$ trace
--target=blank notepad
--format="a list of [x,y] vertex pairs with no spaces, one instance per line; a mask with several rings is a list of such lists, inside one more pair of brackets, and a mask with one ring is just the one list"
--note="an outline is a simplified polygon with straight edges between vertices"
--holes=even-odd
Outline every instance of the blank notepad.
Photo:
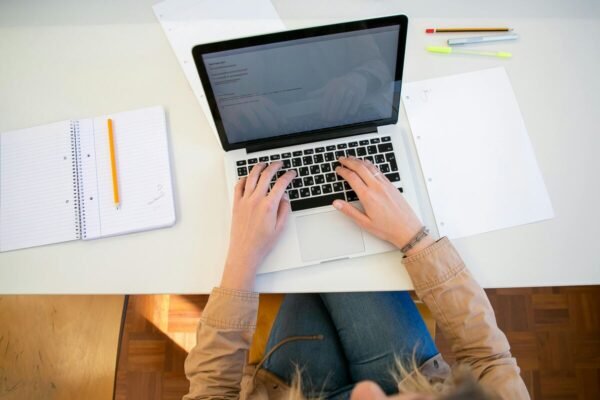
[[[90,119],[72,120],[0,134],[0,251],[5,251],[78,239],[91,239],[169,226],[175,222],[175,216],[170,169],[165,112],[162,107],[153,107]],[[118,209],[114,204],[107,126],[108,117],[113,120],[120,202]]]
[[457,238],[552,218],[553,210],[528,134],[509,80],[504,68],[495,68],[486,70],[404,84],[402,96],[440,235]]

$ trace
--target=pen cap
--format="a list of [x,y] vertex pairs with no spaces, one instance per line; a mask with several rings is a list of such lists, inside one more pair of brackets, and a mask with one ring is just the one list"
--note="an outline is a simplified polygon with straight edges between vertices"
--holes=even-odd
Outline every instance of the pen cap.
[[427,46],[426,49],[427,51],[437,53],[445,53],[447,54],[452,52],[452,48],[444,46]]

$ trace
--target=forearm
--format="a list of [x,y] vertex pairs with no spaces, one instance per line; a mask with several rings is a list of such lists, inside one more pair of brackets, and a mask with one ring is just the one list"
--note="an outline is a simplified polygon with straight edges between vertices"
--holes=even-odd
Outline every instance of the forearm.
[[228,260],[225,266],[220,285],[221,288],[223,288],[251,292],[254,290],[254,286],[256,275],[256,267],[249,266],[242,262],[238,263]]
[[190,381],[190,390],[184,399],[227,398],[238,398],[247,355],[255,329],[258,305],[258,294],[244,291],[215,288],[212,293],[202,315],[197,332],[197,343],[188,356],[185,363],[185,369],[186,375]]
[[445,336],[452,343],[452,349],[460,361],[475,363],[479,360],[509,355],[509,345],[505,336],[497,326],[493,310],[485,293],[466,268],[461,258],[447,239],[442,239],[419,251],[412,252],[404,263],[413,281],[417,294],[428,306]]
[[[485,293],[472,276],[450,243],[445,239],[414,255],[407,263],[407,268],[414,278],[416,292],[429,308],[444,335],[450,342],[457,361],[469,365],[475,377],[502,399],[528,399],[529,395],[520,374],[516,359],[512,357],[507,338],[497,325],[492,307]],[[417,268],[430,269],[429,274],[422,270]]]

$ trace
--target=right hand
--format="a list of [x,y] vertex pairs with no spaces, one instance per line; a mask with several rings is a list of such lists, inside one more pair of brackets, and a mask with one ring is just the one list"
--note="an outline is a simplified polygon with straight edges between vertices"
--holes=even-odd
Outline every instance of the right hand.
[[[352,157],[340,157],[339,160],[342,165],[336,169],[336,173],[345,179],[356,193],[364,209],[364,213],[350,204],[342,200],[335,200],[333,206],[349,217],[362,228],[376,236],[393,244],[399,248],[403,247],[421,230],[422,224],[400,192],[372,163]],[[408,251],[408,256],[433,243],[433,239],[427,236],[412,249]]]

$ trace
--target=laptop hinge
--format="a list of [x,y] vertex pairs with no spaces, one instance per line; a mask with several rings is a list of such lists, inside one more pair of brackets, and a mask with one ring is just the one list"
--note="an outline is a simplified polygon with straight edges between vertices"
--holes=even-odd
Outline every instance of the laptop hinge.
[[377,132],[377,126],[373,125],[366,126],[333,130],[315,134],[310,134],[289,138],[277,140],[273,140],[263,143],[247,146],[246,149],[247,153],[252,153],[260,151],[308,143],[333,139],[343,137],[359,135]]

